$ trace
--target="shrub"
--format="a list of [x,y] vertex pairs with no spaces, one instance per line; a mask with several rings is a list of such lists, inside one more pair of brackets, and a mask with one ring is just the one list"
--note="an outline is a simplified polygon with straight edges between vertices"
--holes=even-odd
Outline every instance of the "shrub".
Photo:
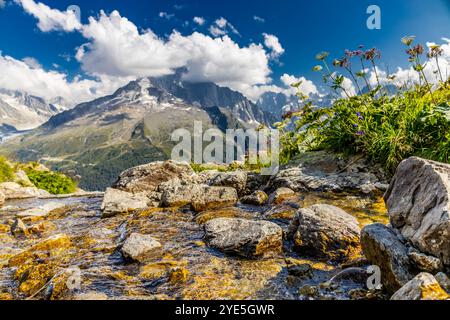
[[0,183],[2,182],[11,181],[14,179],[14,175],[13,170],[6,159],[6,158],[0,156]]
[[[419,57],[423,51],[422,46],[411,47],[412,40],[406,39],[401,40],[410,48],[407,52],[415,70],[420,74],[421,84],[414,84],[407,88],[400,88],[393,94],[377,80],[378,86],[372,88],[367,84],[367,94],[358,89],[359,95],[337,99],[331,107],[323,109],[315,109],[305,96],[299,95],[305,104],[301,109],[285,115],[285,120],[277,125],[281,133],[281,141],[282,149],[280,155],[281,161],[285,163],[295,154],[309,150],[328,150],[350,154],[360,153],[379,163],[392,172],[403,159],[415,155],[442,162],[450,163],[450,80],[445,81],[441,80],[434,90],[426,78]],[[353,57],[360,57],[362,64],[364,59],[370,61],[376,71],[374,60],[381,55],[375,48],[364,52],[360,50],[351,52],[346,50],[346,57],[335,61],[332,65],[345,68],[352,75],[350,60]],[[316,58],[324,63],[327,72],[323,77],[337,93],[346,93],[338,73],[331,71],[325,61],[328,54],[322,53]],[[435,53],[436,49],[431,48],[428,58],[434,58],[439,52]],[[356,73],[363,79],[367,80],[365,72]],[[351,78],[359,89],[356,76]],[[315,70],[322,70],[321,66],[316,66]]]
[[47,171],[40,171],[29,169],[27,171],[27,175],[32,183],[38,188],[45,190],[52,194],[67,194],[75,192],[77,187],[76,183],[71,179],[63,174]]

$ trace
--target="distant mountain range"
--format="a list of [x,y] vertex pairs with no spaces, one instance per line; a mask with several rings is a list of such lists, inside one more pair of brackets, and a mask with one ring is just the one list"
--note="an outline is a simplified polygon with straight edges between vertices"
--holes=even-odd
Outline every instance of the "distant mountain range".
[[192,129],[194,121],[202,121],[204,129],[218,128],[223,131],[229,128],[255,128],[261,124],[267,126],[276,121],[276,116],[263,110],[240,93],[231,90],[212,83],[194,83],[183,81],[181,69],[173,75],[156,78],[143,78],[129,83],[111,95],[78,105],[71,109],[60,112],[50,109],[45,115],[54,114],[40,126],[16,136],[9,138],[0,145],[0,153],[21,161],[41,161],[57,170],[74,172],[82,177],[80,186],[88,190],[101,190],[112,184],[121,171],[132,166],[156,160],[168,159],[174,143],[170,139],[170,133],[179,128]]
[[63,98],[59,97],[47,102],[45,99],[20,91],[0,89],[0,138],[26,130],[29,130],[37,127],[47,121],[50,117],[59,113],[69,108],[70,106]]
[[[261,110],[269,113],[277,119],[277,121],[281,119],[284,114],[289,111],[297,110],[302,107],[300,99],[294,95],[287,95],[283,93],[266,92],[257,100],[256,104]],[[313,105],[319,108],[327,107],[331,106],[334,99],[331,94],[325,95],[313,94],[309,96],[309,100],[312,101]]]

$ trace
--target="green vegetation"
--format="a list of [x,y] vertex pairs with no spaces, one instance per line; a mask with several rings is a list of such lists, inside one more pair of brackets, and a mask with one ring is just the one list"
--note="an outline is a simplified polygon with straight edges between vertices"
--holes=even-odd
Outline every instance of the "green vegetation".
[[[310,150],[327,150],[349,154],[363,154],[372,160],[381,164],[388,170],[392,172],[403,159],[415,155],[442,162],[450,163],[450,80],[443,81],[437,58],[442,52],[438,46],[431,46],[426,58],[436,61],[437,69],[435,74],[441,78],[437,85],[431,85],[424,72],[424,67],[428,62],[422,64],[420,59],[425,50],[420,44],[412,47],[413,37],[408,37],[401,40],[408,48],[409,60],[418,75],[419,83],[404,83],[396,87],[395,93],[389,92],[394,86],[394,76],[387,75],[390,82],[382,84],[376,70],[375,60],[381,56],[377,49],[350,51],[346,50],[345,58],[334,60],[333,65],[347,71],[360,94],[352,96],[343,84],[344,76],[330,69],[326,61],[328,53],[321,53],[316,57],[324,65],[314,67],[315,72],[325,70],[323,77],[333,90],[346,97],[337,99],[330,108],[315,109],[306,96],[299,94],[304,106],[299,110],[285,114],[284,121],[276,124],[281,132],[281,162],[286,163],[296,154]],[[356,58],[361,61],[362,70],[367,70],[366,64],[372,66],[378,84],[372,89],[365,71],[354,72],[351,68],[351,61]],[[366,83],[366,94],[360,88],[360,82]],[[293,84],[295,88],[301,84]]]
[[[11,163],[4,157],[0,156],[0,182],[14,182],[18,183],[22,186],[34,186],[40,189],[45,190],[52,194],[67,194],[75,192],[77,188],[77,184],[70,178],[63,174],[50,171],[46,168],[37,162],[21,163]],[[23,170],[30,181],[27,182],[18,180],[15,173],[19,170]]]
[[13,180],[14,176],[13,170],[8,162],[5,157],[0,156],[0,183]]
[[30,180],[37,188],[45,190],[52,194],[65,194],[74,193],[77,187],[76,183],[71,179],[63,174],[49,171],[28,170],[27,175]]

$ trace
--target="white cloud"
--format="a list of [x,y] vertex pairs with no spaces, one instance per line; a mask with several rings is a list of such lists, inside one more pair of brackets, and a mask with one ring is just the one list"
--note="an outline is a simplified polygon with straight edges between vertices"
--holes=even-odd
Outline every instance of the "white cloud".
[[[400,87],[404,85],[409,85],[413,83],[419,83],[420,80],[419,73],[411,67],[405,68],[398,67],[395,72],[388,73],[384,70],[377,67],[377,73],[372,68],[368,70],[368,78],[369,84],[373,87],[378,84],[377,78],[377,74],[380,84],[384,85],[390,83]],[[424,72],[428,82],[435,85],[440,81],[439,69],[440,69],[443,79],[447,79],[450,75],[450,39],[442,38],[444,43],[440,45],[443,51],[442,55],[438,57],[438,62],[433,58],[428,61],[425,66]],[[436,43],[427,43],[427,47],[429,48]],[[394,76],[393,80],[388,79],[388,76]]]
[[270,82],[268,60],[267,53],[261,45],[251,44],[247,47],[241,47],[227,36],[215,38],[196,32],[188,36],[184,36],[175,31],[165,40],[160,38],[150,30],[140,32],[134,24],[115,11],[108,15],[101,11],[99,18],[89,18],[89,24],[83,26],[82,35],[90,41],[79,48],[76,57],[81,64],[84,70],[93,75],[128,77],[157,76],[172,74],[176,68],[187,67],[189,71],[185,78],[194,81],[210,81],[246,93],[253,86]]
[[[45,74],[52,74],[53,83],[58,79],[62,82],[59,86],[51,85],[55,88],[64,88],[62,96],[71,96],[67,91],[71,87],[78,88],[83,84],[83,89],[92,86],[95,90],[86,94],[72,95],[74,97],[79,96],[81,100],[88,96],[97,96],[99,92],[110,91],[111,86],[122,84],[127,79],[133,79],[146,76],[159,76],[172,74],[176,68],[185,67],[189,70],[185,78],[192,81],[211,81],[246,94],[251,98],[255,98],[252,87],[270,84],[269,55],[262,45],[253,43],[245,47],[241,47],[226,35],[220,38],[215,38],[196,32],[188,36],[184,36],[175,31],[165,39],[159,37],[151,30],[141,30],[133,23],[115,11],[110,14],[101,11],[98,17],[89,17],[87,24],[80,25],[79,31],[88,41],[77,49],[75,57],[81,64],[83,70],[95,80],[91,80],[68,82],[63,73],[53,72],[45,72],[42,68],[36,69]],[[217,26],[231,29],[229,22],[224,19],[218,19]],[[32,69],[28,66],[19,70],[29,74]],[[49,90],[45,95],[56,94],[55,90]],[[100,90],[101,85],[105,85],[105,90]],[[42,93],[44,87],[39,88]]]
[[238,30],[227,20],[222,17],[218,19],[210,26],[209,31],[214,37],[217,37],[225,35],[230,31],[235,34],[240,36],[240,34]]
[[120,86],[125,84],[132,79],[107,77],[100,77],[96,80],[82,79],[77,78],[71,81],[67,79],[67,75],[56,71],[45,71],[36,60],[37,65],[31,66],[23,61],[17,60],[9,56],[5,56],[0,53],[0,70],[3,70],[0,74],[0,88],[25,91],[34,95],[49,99],[60,96],[73,103],[90,100],[97,97],[110,94]]
[[[288,88],[283,91],[287,94],[295,94],[298,90],[302,93],[308,96],[312,94],[319,94],[319,92],[317,88],[314,83],[310,80],[308,80],[304,77],[297,77],[284,73],[280,78],[283,84]],[[298,88],[294,88],[290,85],[297,83],[301,83],[299,87]]]
[[0,9],[5,7],[6,3],[5,0],[0,0]]
[[281,56],[285,51],[283,47],[281,45],[279,41],[278,37],[275,36],[270,34],[264,33],[263,32],[265,46],[271,50],[271,52],[270,57],[275,59]]
[[169,20],[175,16],[174,14],[169,14],[166,12],[159,12],[159,17],[162,18]]
[[32,69],[38,69],[42,68],[42,66],[38,61],[38,60],[32,57],[25,57],[25,58],[21,60],[26,64]]
[[264,23],[265,21],[265,19],[261,17],[255,15],[254,17],[253,15],[253,19],[258,22]]
[[80,29],[81,28],[81,24],[73,11],[67,11],[63,12],[55,9],[52,9],[46,5],[42,3],[37,3],[32,0],[15,0],[15,2],[19,4],[23,7],[25,11],[33,16],[38,19],[38,27],[41,31],[46,32],[56,30],[61,30],[69,32]]
[[357,93],[357,91],[354,84],[349,78],[345,77],[344,76],[344,80],[341,85],[344,90],[341,90],[340,95],[341,93],[341,97],[345,98],[349,96],[355,96]]
[[197,16],[193,18],[193,21],[197,24],[201,26],[203,26],[205,24],[206,20],[202,17],[197,17]]

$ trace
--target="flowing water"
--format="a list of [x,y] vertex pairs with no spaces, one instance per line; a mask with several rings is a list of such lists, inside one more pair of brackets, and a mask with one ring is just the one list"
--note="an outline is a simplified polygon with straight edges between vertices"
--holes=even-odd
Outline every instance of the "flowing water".
[[[289,220],[295,213],[295,206],[307,206],[317,203],[326,203],[338,206],[357,217],[362,225],[375,222],[386,222],[386,210],[380,197],[361,197],[352,195],[322,194],[298,195],[287,203],[269,208],[264,207],[240,206],[196,214],[186,209],[153,209],[102,219],[100,210],[101,198],[72,198],[48,200],[30,200],[10,201],[0,210],[0,299],[70,299],[78,297],[107,297],[111,299],[142,299],[146,298],[167,299],[305,299],[304,295],[299,295],[299,288],[309,285],[319,288],[319,284],[324,283],[341,270],[337,266],[299,256],[289,250],[290,245],[286,241],[284,256],[260,260],[250,260],[227,256],[207,247],[203,241],[203,223],[215,217],[240,217],[252,219],[269,219],[285,228]],[[131,232],[148,234],[157,239],[164,246],[142,263],[125,261],[117,248]],[[64,203],[65,207],[53,211],[45,217],[27,217],[22,219],[30,231],[27,236],[13,236],[10,231],[17,214],[27,209],[42,205],[49,202]],[[349,290],[363,286],[350,280],[341,280],[338,288],[321,286],[316,297],[320,299],[349,298]],[[298,277],[289,275],[285,257],[296,258],[298,262],[311,265],[312,277]],[[45,245],[46,252],[37,254],[39,244],[48,238],[57,240]],[[70,239],[68,244],[56,235],[66,234]],[[70,280],[76,285],[68,286]]]

